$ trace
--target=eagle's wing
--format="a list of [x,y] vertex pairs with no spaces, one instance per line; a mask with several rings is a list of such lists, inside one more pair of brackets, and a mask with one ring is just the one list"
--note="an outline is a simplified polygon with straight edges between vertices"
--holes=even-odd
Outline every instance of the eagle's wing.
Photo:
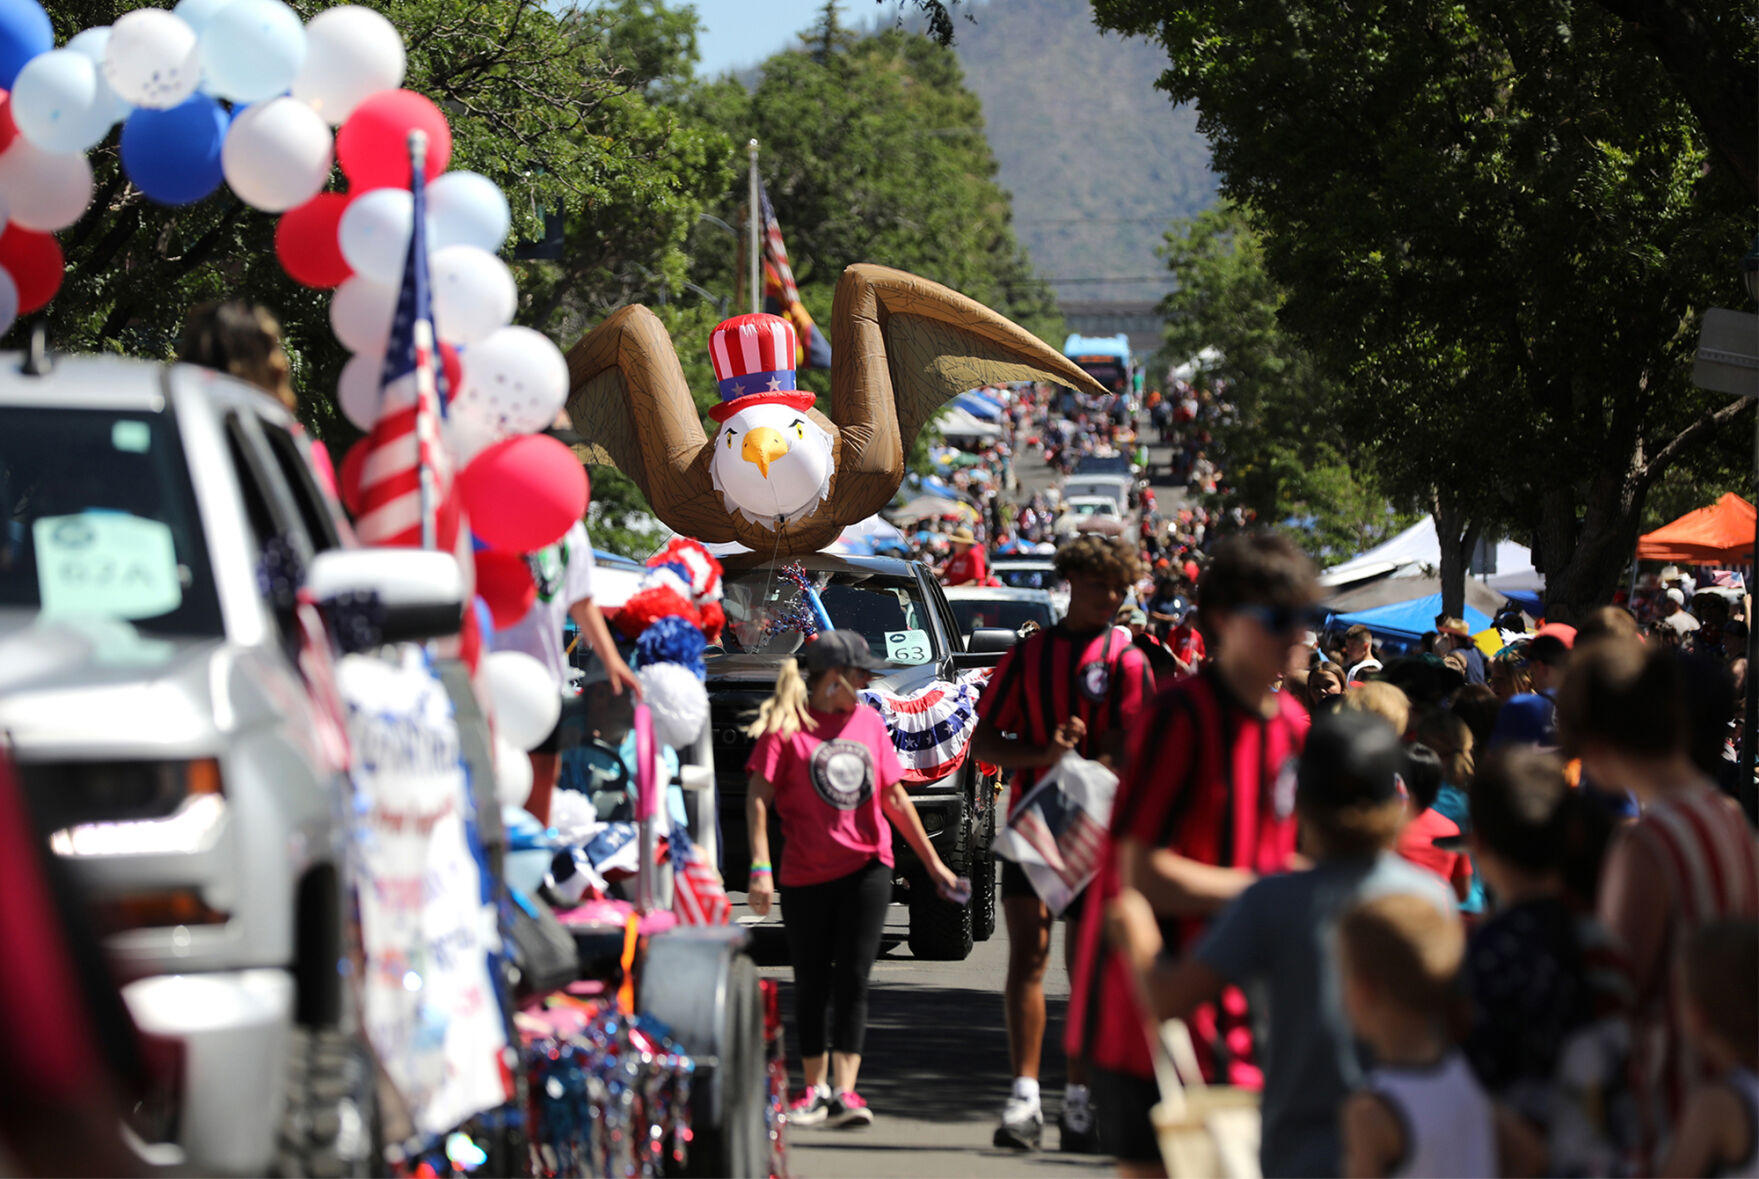
[[711,543],[735,540],[735,530],[720,496],[714,492],[708,468],[710,454],[701,421],[670,337],[660,320],[644,306],[628,306],[617,311],[581,339],[569,351],[570,392],[566,408],[572,424],[585,441],[577,450],[585,462],[614,464],[638,485],[659,518],[676,530]]
[[839,519],[860,520],[884,507],[896,490],[907,450],[924,424],[958,394],[986,384],[1034,380],[1050,381],[1102,395],[1104,389],[1079,367],[1018,325],[979,303],[944,286],[898,270],[865,263],[848,266],[835,293],[832,322],[832,418],[840,428],[842,443],[833,495]]

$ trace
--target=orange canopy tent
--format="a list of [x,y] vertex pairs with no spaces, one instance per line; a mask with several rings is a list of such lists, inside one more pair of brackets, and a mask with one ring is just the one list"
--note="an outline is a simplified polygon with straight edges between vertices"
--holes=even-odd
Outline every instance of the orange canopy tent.
[[1727,493],[1714,504],[1691,512],[1640,538],[1635,552],[1639,559],[1706,565],[1741,566],[1752,562],[1756,507],[1733,493]]

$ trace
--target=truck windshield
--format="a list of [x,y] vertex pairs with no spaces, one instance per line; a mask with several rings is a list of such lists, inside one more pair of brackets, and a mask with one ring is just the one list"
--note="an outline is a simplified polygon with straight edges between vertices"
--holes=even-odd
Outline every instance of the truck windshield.
[[46,617],[94,617],[123,620],[153,633],[208,636],[222,633],[218,603],[198,514],[180,443],[168,417],[157,413],[84,409],[0,407],[0,609],[21,608]]
[[[894,665],[912,666],[931,662],[936,657],[929,608],[913,578],[873,574],[858,570],[808,571],[807,576],[833,626],[862,633],[876,656]],[[710,659],[720,654],[755,654],[794,655],[805,643],[796,621],[807,607],[798,585],[768,567],[730,576],[724,583],[724,609],[727,617],[722,650],[709,650]]]

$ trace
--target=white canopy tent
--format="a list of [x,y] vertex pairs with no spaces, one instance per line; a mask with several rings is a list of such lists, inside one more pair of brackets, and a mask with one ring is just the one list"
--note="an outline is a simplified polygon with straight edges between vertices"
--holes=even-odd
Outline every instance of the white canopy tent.
[[[1411,528],[1349,560],[1326,569],[1319,579],[1325,588],[1336,588],[1377,577],[1420,577],[1440,567],[1440,545],[1433,517],[1426,517]],[[1498,591],[1531,591],[1544,589],[1544,577],[1534,567],[1530,549],[1513,541],[1503,540],[1495,545],[1495,572],[1475,577],[1487,586]]]

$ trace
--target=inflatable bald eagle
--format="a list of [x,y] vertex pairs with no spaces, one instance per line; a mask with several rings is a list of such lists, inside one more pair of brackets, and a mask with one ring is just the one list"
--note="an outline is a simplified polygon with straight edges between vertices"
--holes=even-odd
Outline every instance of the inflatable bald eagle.
[[908,450],[924,424],[957,394],[985,384],[1041,380],[1103,394],[1103,389],[1084,371],[1012,321],[946,287],[904,272],[858,263],[844,271],[833,300],[830,417],[815,409],[815,394],[795,388],[795,329],[779,316],[747,314],[716,326],[709,345],[721,401],[709,412],[719,429],[708,439],[669,336],[656,316],[640,305],[621,309],[580,340],[568,354],[571,393],[566,407],[590,462],[615,464],[641,488],[658,518],[677,532],[711,543],[739,542],[764,557],[814,553],[836,539],[845,527],[879,512],[898,491]]

